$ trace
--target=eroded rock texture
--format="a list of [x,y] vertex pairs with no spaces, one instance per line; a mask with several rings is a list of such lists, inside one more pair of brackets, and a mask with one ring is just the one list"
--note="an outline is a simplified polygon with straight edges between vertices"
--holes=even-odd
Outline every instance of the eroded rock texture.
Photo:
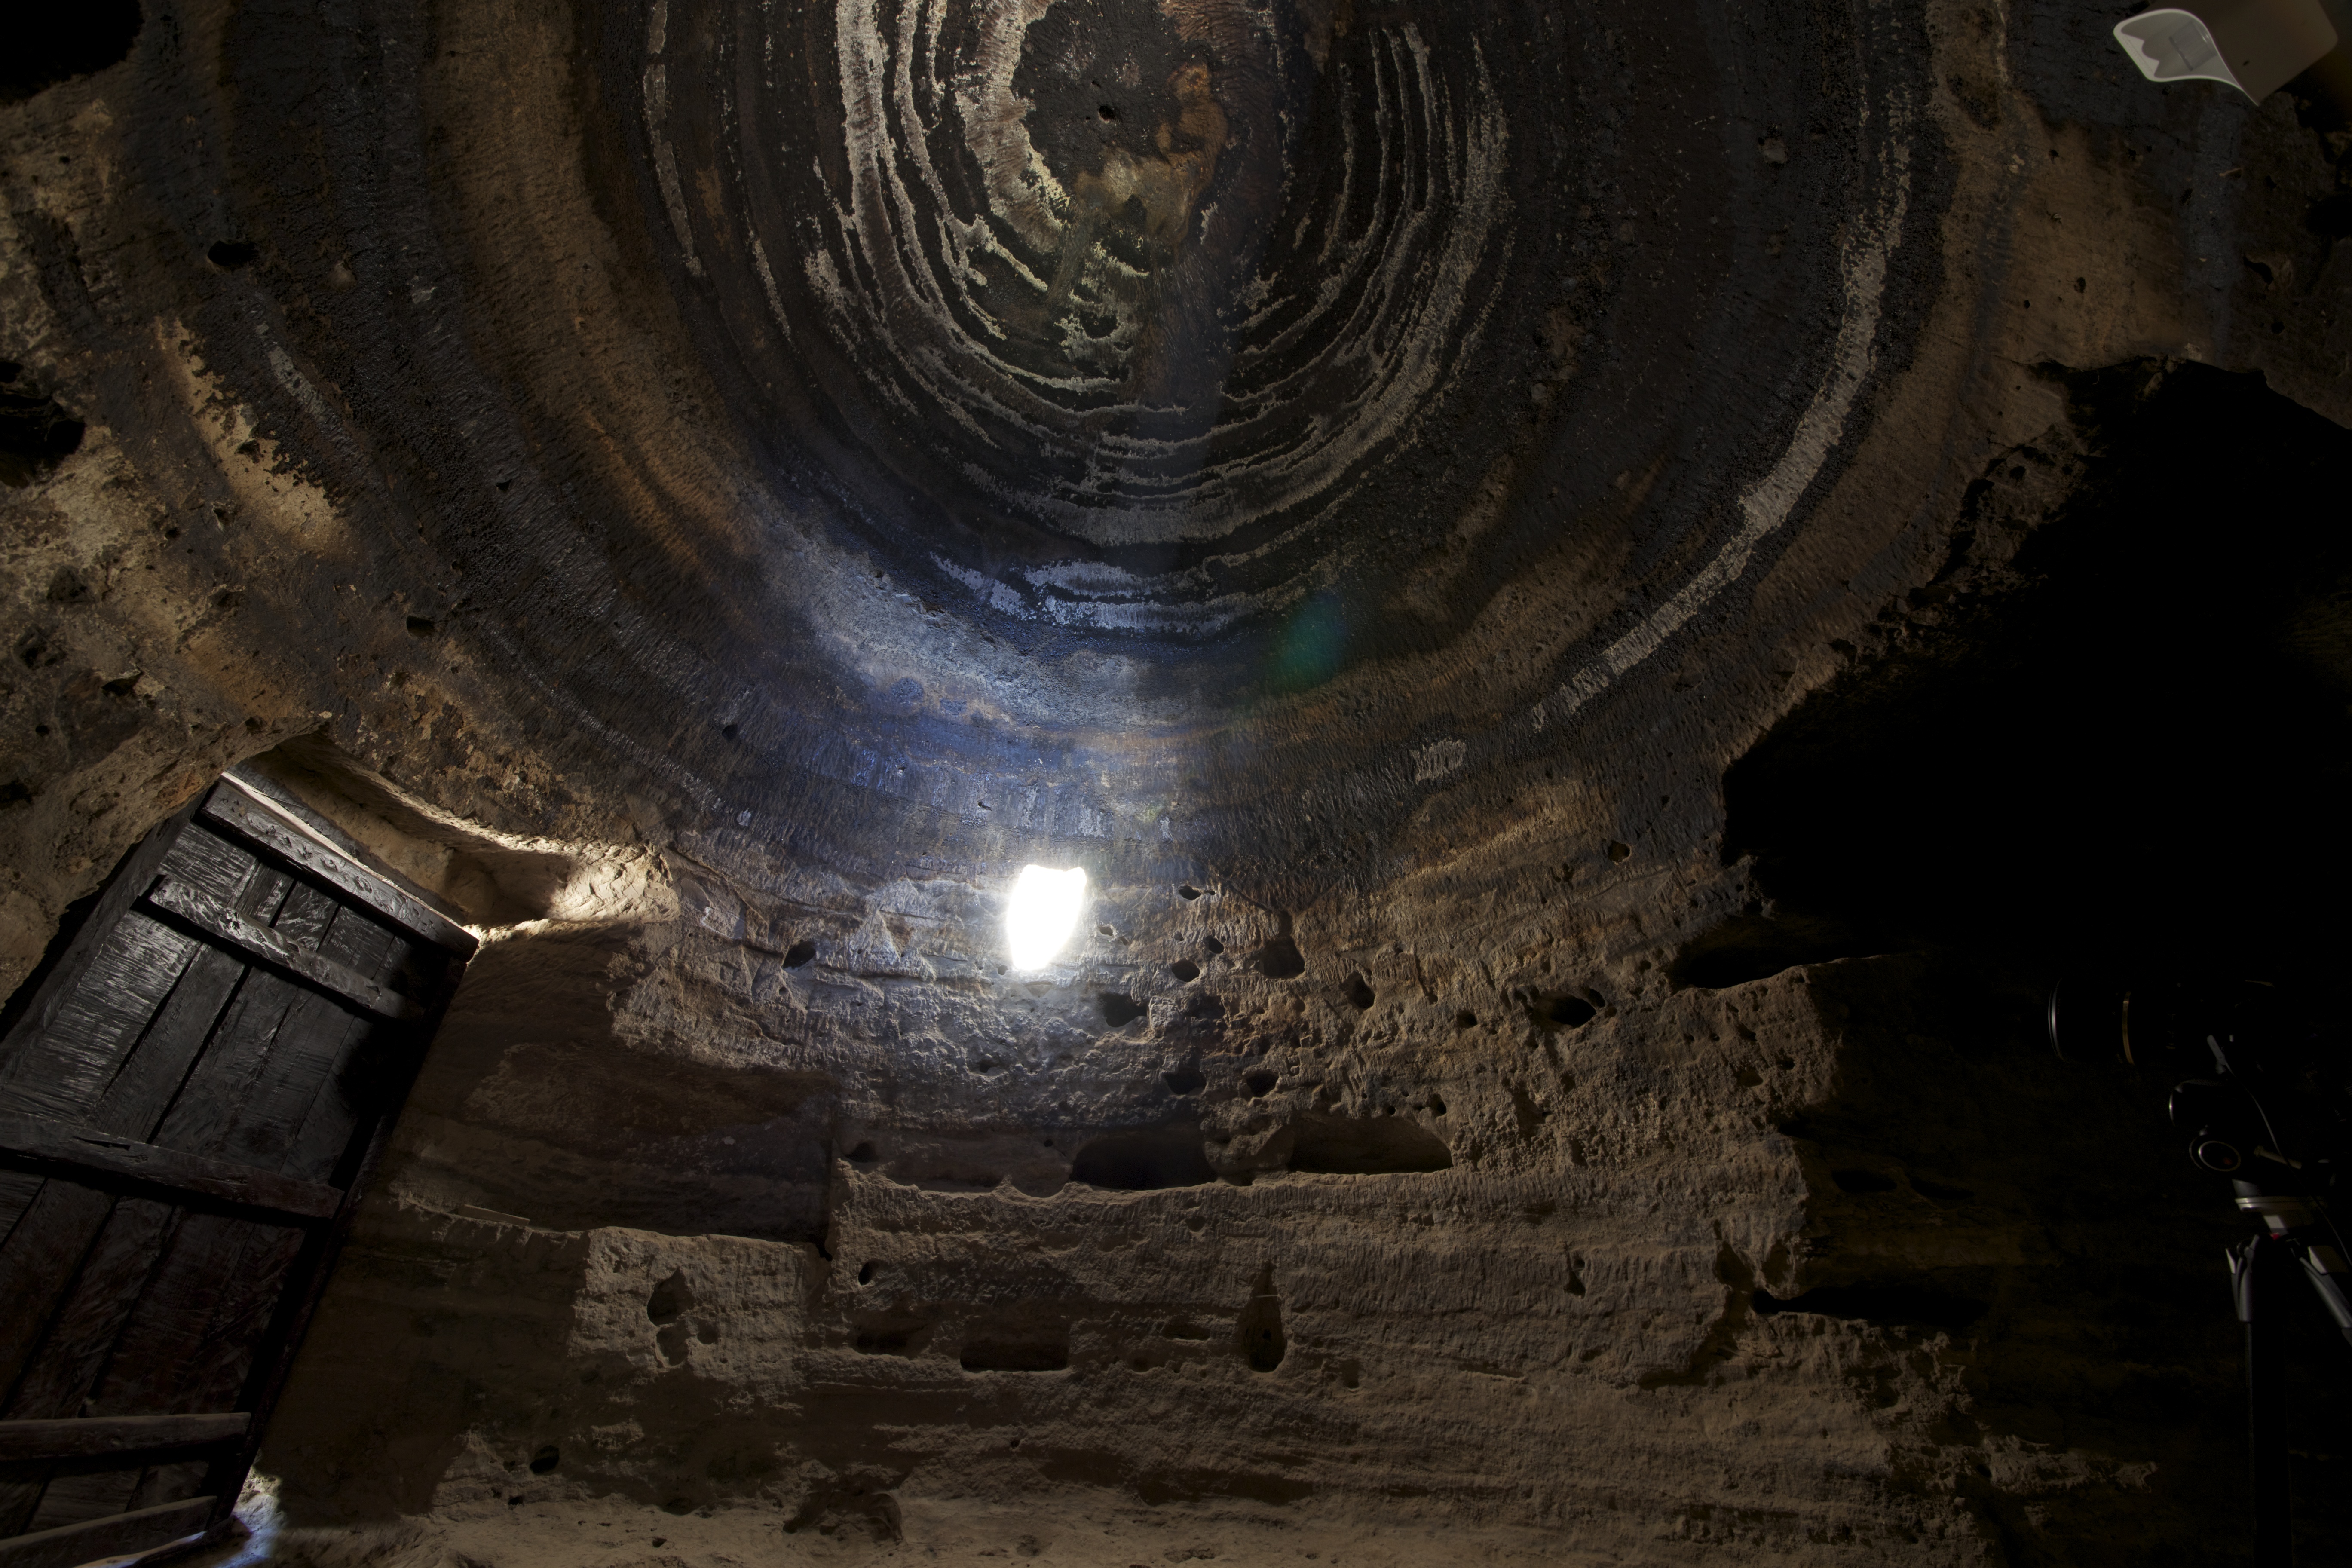
[[[2343,55],[2262,105],[2135,75],[2095,5],[882,0],[147,5],[10,78],[0,315],[9,582],[0,936],[13,984],[128,846],[227,763],[255,757],[489,936],[431,1057],[264,1454],[284,1488],[289,1562],[499,1564],[1032,1557],[1039,1561],[2197,1563],[2243,1550],[2228,1197],[2182,1162],[2155,1075],[2048,1053],[2038,1010],[2056,973],[2116,961],[2312,984],[2341,969],[2352,648],[2343,538],[2352,353]],[[2342,1537],[2341,1347],[2305,1323],[2300,1490],[2315,1562]],[[1080,934],[1046,971],[1008,973],[999,921],[1029,861],[1089,871]]]

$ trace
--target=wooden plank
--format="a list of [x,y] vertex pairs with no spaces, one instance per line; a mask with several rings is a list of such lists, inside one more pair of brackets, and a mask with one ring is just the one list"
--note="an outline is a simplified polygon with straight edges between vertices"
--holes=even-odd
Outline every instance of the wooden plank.
[[206,797],[201,811],[206,818],[319,878],[430,943],[470,958],[478,942],[466,929],[391,884],[383,875],[355,859],[292,810],[232,773]]
[[[362,1138],[354,1138],[358,1157],[351,1165],[346,1204],[330,1225],[306,1237],[304,1255],[298,1258],[254,1363],[247,1384],[235,1402],[239,1406],[268,1413],[276,1407],[359,1206],[389,1143],[396,1117],[421,1068],[423,1050],[415,1049],[388,1073]],[[238,1496],[258,1454],[258,1427],[233,1455],[215,1466],[206,1478],[206,1489],[219,1496]],[[436,1026],[463,978],[465,962],[450,961],[432,998],[431,1023]]]
[[39,1190],[43,1178],[32,1173],[0,1170],[0,1252],[4,1252],[22,1215]]
[[7,1158],[201,1197],[301,1221],[329,1218],[340,1205],[342,1195],[337,1189],[319,1184],[293,1180],[252,1166],[142,1142],[126,1137],[34,1117],[0,1116],[0,1157]]
[[79,987],[52,1009],[39,1030],[11,1039],[7,1058],[0,1062],[0,1110],[77,1119],[96,1104],[196,952],[198,944],[178,930],[128,910],[109,931],[94,933],[96,952],[83,972]]
[[218,1499],[200,1497],[0,1541],[0,1568],[75,1568],[100,1559],[154,1549],[204,1531],[209,1523]]
[[212,830],[199,819],[184,828],[173,849],[155,874],[192,885],[218,901],[267,922],[278,898],[296,881],[293,873],[264,858],[240,841]]
[[82,989],[82,983],[103,944],[99,939],[110,931],[142,893],[201,803],[193,799],[126,856],[102,889],[72,942],[61,952],[44,959],[45,975],[37,971],[33,996],[0,1042],[0,1072],[19,1058],[25,1042],[46,1033],[58,1010]]
[[153,1386],[165,1403],[180,1407],[217,1408],[240,1403],[284,1300],[290,1290],[298,1294],[320,1254],[317,1237],[284,1231],[254,1236],[215,1294],[215,1312],[186,1351],[169,1363],[168,1376]]
[[224,1360],[232,1377],[249,1367],[257,1349],[257,1329],[284,1287],[285,1261],[303,1241],[299,1233],[190,1213],[175,1230],[162,1264],[147,1287],[91,1399],[92,1415],[130,1415],[177,1409],[217,1409],[229,1401],[202,1392],[222,1376]]
[[205,1450],[194,1450],[197,1457],[174,1458],[155,1462],[142,1472],[131,1498],[131,1508],[145,1508],[201,1495],[222,1496],[205,1483],[213,1465],[202,1456]]
[[423,1017],[423,1008],[338,963],[295,948],[276,928],[257,922],[222,905],[188,884],[159,877],[145,901],[203,933],[345,999],[366,1011],[389,1019],[409,1021]]
[[110,1195],[69,1182],[47,1180],[0,1257],[0,1300],[7,1308],[0,1316],[0,1387],[14,1387],[58,1307],[114,1203]]
[[60,1462],[55,1468],[25,1530],[41,1531],[120,1515],[132,1510],[142,1468],[137,1460]]
[[381,1097],[369,1071],[376,1058],[415,1049],[404,1030],[351,1015],[320,999],[308,1003],[309,1019],[289,1019],[268,1077],[272,1094],[254,1110],[268,1113],[268,1120],[240,1118],[228,1146],[236,1158],[275,1170],[287,1178],[336,1185],[354,1138],[367,1123],[373,1100]]
[[0,1467],[0,1539],[22,1533],[28,1528],[41,1495],[51,1478],[52,1468],[33,1465]]
[[194,1414],[0,1421],[0,1462],[115,1455],[136,1456],[201,1447],[242,1438],[252,1427],[252,1415],[242,1411]]
[[205,944],[192,961],[172,995],[86,1122],[94,1129],[152,1142],[154,1133],[236,997],[250,968],[240,954]]
[[279,1036],[299,1004],[331,1007],[348,1017],[362,1017],[271,970],[257,967],[250,971],[201,1058],[189,1075],[152,1139],[158,1146],[208,1155],[221,1148],[240,1106],[262,1081]]
[[[100,1398],[110,1408],[217,1408],[233,1402],[250,1380],[284,1294],[306,1282],[319,1255],[299,1232],[218,1235],[209,1250],[174,1247],[168,1277],[156,1283],[161,1295],[188,1303],[188,1312],[142,1317],[129,1331]],[[267,1029],[266,1052],[251,1023],[241,1023],[220,1058],[225,1068],[249,1058],[251,1067],[191,1088],[187,1105],[173,1115],[167,1136],[284,1172],[314,1103],[345,1060],[348,1046],[383,1027],[316,995],[302,994]],[[405,943],[359,909],[312,901],[299,893],[289,898],[278,929],[298,924],[321,952],[346,962],[369,963]],[[330,1148],[298,1174],[332,1171],[359,1128],[347,1119]],[[397,1030],[413,1056],[415,1037]],[[249,1077],[250,1088],[232,1087]]]
[[78,1271],[75,1280],[0,1414],[12,1420],[64,1418],[79,1415],[160,1255],[163,1241],[178,1211],[164,1202],[131,1200],[116,1203]]
[[400,1081],[400,1069],[417,1054],[414,1039],[402,1038],[404,1032],[378,1026],[355,1029],[340,1043],[334,1059],[278,1164],[279,1173],[292,1178],[345,1185],[357,1146],[392,1088]]
[[[365,1109],[346,1099],[353,1090],[365,1097],[371,1090],[359,1059],[378,1030],[386,1037],[375,1045],[414,1052],[418,1041],[406,1029],[384,1028],[321,1001],[291,1008],[260,1090],[244,1100],[222,1152],[245,1162],[307,1180],[331,1180],[365,1117]],[[410,945],[356,909],[341,909],[320,940],[319,951],[365,974],[385,963],[392,951]],[[439,949],[420,947],[438,966],[449,962]]]
[[222,776],[297,826],[297,830],[339,852],[342,857],[446,923],[442,931],[422,934],[428,945],[455,954],[461,961],[471,957],[478,945],[460,909],[407,877],[289,787],[258,771],[237,766]]

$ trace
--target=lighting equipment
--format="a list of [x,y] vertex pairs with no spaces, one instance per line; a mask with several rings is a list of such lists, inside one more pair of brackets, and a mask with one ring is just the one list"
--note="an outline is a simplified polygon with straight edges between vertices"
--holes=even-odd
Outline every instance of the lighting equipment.
[[2336,49],[2338,34],[2318,0],[2198,0],[2189,8],[2154,8],[2122,21],[2113,30],[2118,43],[2148,79],[2158,82],[2194,79],[2214,80],[2237,89],[2257,102]]
[[1087,879],[1084,868],[1055,869],[1033,864],[1024,867],[1014,883],[1007,910],[1006,928],[1012,968],[1033,971],[1049,963],[1066,945],[1081,915]]
[[2293,1561],[2288,1479],[2286,1371],[2276,1324],[2256,1311],[2298,1267],[2348,1342],[2352,1340],[2346,1239],[2326,1203],[2336,1185],[2347,1128],[2342,1051],[2289,996],[2266,984],[2180,981],[2118,983],[2070,978],[2052,992],[2046,1018],[2052,1044],[2062,1058],[2116,1030],[2126,1063],[2200,1073],[2179,1079],[2169,1097],[2169,1118],[2189,1138],[2189,1157],[2199,1168],[2231,1178],[2237,1208],[2258,1220],[2262,1230],[2228,1254],[2244,1338],[2257,1568],[2286,1568]]

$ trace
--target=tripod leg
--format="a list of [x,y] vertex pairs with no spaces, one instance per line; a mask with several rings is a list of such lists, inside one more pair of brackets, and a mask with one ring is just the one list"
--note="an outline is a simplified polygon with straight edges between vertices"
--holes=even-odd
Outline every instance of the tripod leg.
[[2352,1341],[2352,1301],[2347,1301],[2345,1287],[2347,1276],[2343,1260],[2334,1248],[2325,1246],[2313,1246],[2303,1253],[2302,1261],[2314,1289],[2332,1318],[2347,1341]]
[[2259,1300],[2278,1281],[2279,1244],[2266,1237],[2255,1237],[2231,1255],[2238,1313],[2243,1325],[2248,1406],[2254,1559],[2257,1568],[2291,1568],[2294,1561],[2287,1446],[2286,1374],[2275,1330],[2262,1323],[2258,1311]]

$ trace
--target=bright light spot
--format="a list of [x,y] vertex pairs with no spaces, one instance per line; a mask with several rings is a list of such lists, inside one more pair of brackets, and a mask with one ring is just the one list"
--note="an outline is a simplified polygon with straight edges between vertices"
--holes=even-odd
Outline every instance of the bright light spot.
[[1013,887],[1006,918],[1012,967],[1018,970],[1034,970],[1050,963],[1066,945],[1080,917],[1087,879],[1083,868],[1053,869],[1032,864],[1023,868]]

